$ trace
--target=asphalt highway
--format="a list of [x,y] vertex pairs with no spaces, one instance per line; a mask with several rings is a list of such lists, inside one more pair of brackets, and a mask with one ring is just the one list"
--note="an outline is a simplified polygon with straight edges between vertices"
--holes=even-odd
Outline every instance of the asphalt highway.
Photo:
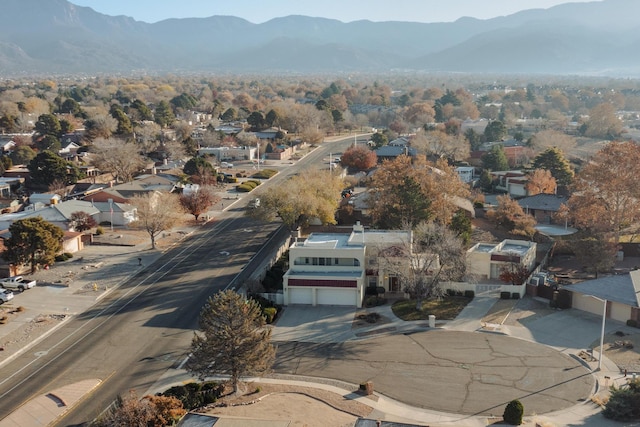
[[[59,426],[85,425],[111,405],[118,395],[126,396],[130,393],[143,394],[168,369],[179,366],[186,358],[200,310],[207,298],[222,289],[237,287],[264,260],[273,236],[284,232],[279,222],[263,223],[244,216],[242,208],[229,211],[223,219],[203,227],[179,246],[172,249],[88,310],[69,321],[20,357],[2,366],[0,372],[0,414],[8,414],[32,398],[65,385],[88,379],[101,379],[101,385],[55,424]],[[353,136],[320,147],[270,180],[267,185],[276,185],[305,167],[324,167],[329,154],[349,145]]]

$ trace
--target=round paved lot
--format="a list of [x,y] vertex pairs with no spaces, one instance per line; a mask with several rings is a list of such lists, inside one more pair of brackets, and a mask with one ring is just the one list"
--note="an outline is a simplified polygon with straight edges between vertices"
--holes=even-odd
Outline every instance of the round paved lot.
[[410,405],[443,412],[473,415],[501,415],[509,400],[518,399],[523,403],[526,414],[542,414],[573,406],[588,398],[595,384],[593,376],[579,361],[545,346],[496,334],[486,333],[433,330],[424,332],[386,336],[363,341],[323,344],[295,342],[279,342],[275,372],[281,373],[338,379],[356,384],[373,380],[375,391]]

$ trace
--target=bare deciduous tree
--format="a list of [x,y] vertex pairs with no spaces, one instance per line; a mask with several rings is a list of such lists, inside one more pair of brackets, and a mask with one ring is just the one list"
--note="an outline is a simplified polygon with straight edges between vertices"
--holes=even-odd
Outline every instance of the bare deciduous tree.
[[566,153],[570,152],[578,144],[575,138],[562,132],[554,130],[544,130],[535,134],[531,139],[532,148],[538,152],[542,152],[547,149],[555,147]]
[[119,397],[114,405],[93,423],[97,427],[118,427],[122,426],[139,427],[163,427],[169,425],[174,425],[186,412],[180,400],[175,397],[167,396],[146,396],[139,400],[136,393],[132,391],[129,397],[125,399]]
[[422,299],[441,296],[444,294],[439,284],[447,281],[460,281],[466,274],[466,252],[461,239],[445,226],[434,223],[422,222],[416,226],[413,232],[413,241],[406,241],[401,244],[384,249],[378,254],[380,267],[391,274],[399,277],[404,290],[413,298],[417,300],[416,307],[419,311],[422,306]]
[[112,173],[117,181],[123,182],[127,182],[132,180],[135,174],[139,171],[143,164],[143,158],[139,152],[139,148],[135,142],[128,142],[116,139],[106,139],[100,138],[95,140],[91,148],[92,158],[92,164],[103,172]]
[[132,226],[146,231],[150,236],[152,248],[156,249],[156,237],[162,232],[171,229],[180,219],[179,215],[181,211],[177,196],[173,194],[156,192],[152,192],[141,196],[134,196],[131,200],[131,204],[136,208],[137,217],[136,221],[132,223]]
[[197,221],[200,215],[206,212],[209,208],[220,200],[219,196],[215,195],[211,189],[207,187],[203,187],[195,191],[193,191],[187,194],[182,194],[179,199],[181,205],[187,213],[189,213],[194,216],[196,221]]
[[636,184],[640,174],[640,147],[634,142],[630,141],[621,143],[615,142],[610,143],[598,153],[590,163],[585,166],[575,178],[572,195],[568,202],[574,224],[581,228],[589,229],[593,234],[606,233],[613,233],[615,243],[619,243],[621,230],[626,226],[636,223],[640,220],[640,187]]

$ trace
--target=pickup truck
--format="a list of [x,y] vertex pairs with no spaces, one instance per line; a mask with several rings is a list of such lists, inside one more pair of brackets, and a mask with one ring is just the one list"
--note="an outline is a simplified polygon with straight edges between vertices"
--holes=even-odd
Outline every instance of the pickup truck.
[[0,287],[7,289],[16,289],[22,292],[22,291],[32,288],[36,286],[36,280],[29,280],[25,279],[21,276],[13,276],[8,278],[0,279]]

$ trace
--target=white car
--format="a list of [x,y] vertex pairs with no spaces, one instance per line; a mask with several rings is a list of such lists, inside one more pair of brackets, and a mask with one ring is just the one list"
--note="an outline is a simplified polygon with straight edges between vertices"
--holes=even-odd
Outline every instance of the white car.
[[0,301],[3,303],[10,301],[14,296],[13,292],[12,292],[8,290],[0,290]]
[[234,167],[235,166],[231,163],[225,162],[221,162],[221,167],[224,168],[229,168],[229,169]]

